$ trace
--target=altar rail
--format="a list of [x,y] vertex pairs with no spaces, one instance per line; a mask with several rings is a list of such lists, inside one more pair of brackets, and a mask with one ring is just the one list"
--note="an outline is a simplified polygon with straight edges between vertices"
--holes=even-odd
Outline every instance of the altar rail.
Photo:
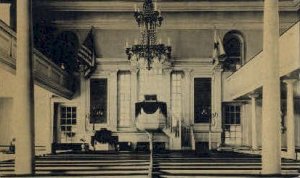
[[[224,87],[223,94],[225,100],[232,100],[247,94],[261,87],[262,87],[262,77],[264,68],[264,64],[263,51],[261,51],[243,66],[238,70],[227,78],[224,82]],[[299,58],[300,58],[299,52],[300,46],[300,22],[297,22],[290,28],[284,33],[280,36],[279,43],[279,71],[280,77],[287,75],[296,70],[300,70],[300,62]]]
[[[73,88],[74,77],[66,72],[60,68],[49,59],[37,50],[33,48],[33,73],[36,84],[54,93],[69,99],[72,97],[73,93],[72,86]],[[15,74],[16,66],[16,50],[17,46],[16,41],[16,33],[8,26],[4,22],[0,20],[0,65],[7,70]]]

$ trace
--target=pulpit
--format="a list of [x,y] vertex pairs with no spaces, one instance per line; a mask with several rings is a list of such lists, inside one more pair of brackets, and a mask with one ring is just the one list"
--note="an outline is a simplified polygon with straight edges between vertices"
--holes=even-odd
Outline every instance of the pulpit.
[[157,96],[155,95],[145,95],[145,100],[141,102],[137,102],[135,106],[136,106],[136,119],[135,123],[138,130],[145,131],[148,135],[149,139],[150,161],[150,170],[148,176],[148,177],[152,177],[153,159],[153,133],[157,132],[161,130],[166,127],[167,111],[166,103],[164,102],[157,101]]
[[145,95],[145,100],[141,102],[137,102],[135,106],[136,110],[136,126],[139,130],[144,131],[151,132],[155,132],[164,128],[165,128],[166,124],[167,114],[167,110],[166,103],[164,102],[157,101],[156,96],[157,95]]

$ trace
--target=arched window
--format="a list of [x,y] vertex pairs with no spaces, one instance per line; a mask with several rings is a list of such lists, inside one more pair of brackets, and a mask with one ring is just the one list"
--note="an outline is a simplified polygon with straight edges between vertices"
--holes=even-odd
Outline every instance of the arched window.
[[225,59],[224,69],[227,70],[235,71],[236,70],[242,65],[246,62],[244,62],[245,46],[244,39],[242,35],[239,31],[233,30],[234,31],[229,31],[229,32],[225,34],[223,41],[224,47],[227,57],[226,61]]

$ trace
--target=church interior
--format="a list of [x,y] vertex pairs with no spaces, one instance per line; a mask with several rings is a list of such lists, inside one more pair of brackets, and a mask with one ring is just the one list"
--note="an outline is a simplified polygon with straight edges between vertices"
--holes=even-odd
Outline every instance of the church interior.
[[0,176],[43,176],[148,177],[252,176],[265,175],[300,176],[300,0],[117,0],[0,0]]

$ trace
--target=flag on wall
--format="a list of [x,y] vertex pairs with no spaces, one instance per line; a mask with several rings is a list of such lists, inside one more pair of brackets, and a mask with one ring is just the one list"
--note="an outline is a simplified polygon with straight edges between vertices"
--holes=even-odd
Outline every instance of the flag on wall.
[[82,69],[81,69],[84,74],[85,79],[86,78],[89,78],[91,74],[95,71],[96,67],[96,58],[95,54],[94,37],[94,33],[93,35],[94,28],[92,27],[89,32],[86,38],[80,47],[78,51],[78,60],[80,64],[81,66],[82,64]]
[[216,27],[214,30],[214,41],[213,56],[213,60],[214,62],[224,59],[226,55],[225,53],[223,44],[219,35],[217,32]]

